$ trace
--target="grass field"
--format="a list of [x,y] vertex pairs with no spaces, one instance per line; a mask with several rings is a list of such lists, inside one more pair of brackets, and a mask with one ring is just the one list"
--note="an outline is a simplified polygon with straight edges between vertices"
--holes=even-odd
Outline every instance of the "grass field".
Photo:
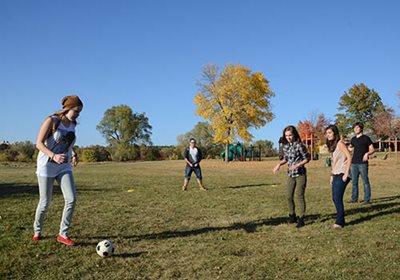
[[[31,242],[34,213],[38,200],[38,193],[34,164],[3,163],[0,168],[0,279],[400,279],[400,188],[400,161],[373,159],[370,166],[370,175],[373,199],[371,205],[345,204],[347,226],[342,230],[334,231],[329,228],[334,221],[335,212],[328,180],[329,171],[322,160],[308,164],[307,210],[306,227],[299,229],[286,223],[287,209],[285,194],[285,170],[274,176],[271,171],[276,161],[222,163],[216,160],[204,160],[202,166],[207,192],[200,191],[193,179],[187,192],[181,192],[184,167],[183,161],[82,164],[74,169],[78,195],[78,201],[71,230],[71,237],[78,242],[78,246],[68,247],[56,242],[63,204],[63,197],[57,186],[55,191],[45,224],[44,234],[46,238],[38,243]],[[109,239],[117,246],[114,257],[103,259],[95,253],[95,244],[104,239]],[[345,201],[349,199],[351,187],[347,187]]]

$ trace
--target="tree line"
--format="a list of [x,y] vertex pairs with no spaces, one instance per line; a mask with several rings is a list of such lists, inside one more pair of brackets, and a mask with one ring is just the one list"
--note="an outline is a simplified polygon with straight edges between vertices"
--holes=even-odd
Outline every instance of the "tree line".
[[[196,138],[198,144],[204,151],[206,158],[218,158],[224,148],[227,163],[228,149],[230,144],[240,141],[246,145],[251,145],[259,148],[263,152],[262,156],[276,156],[277,152],[271,140],[259,140],[253,143],[253,136],[250,132],[251,127],[257,129],[272,121],[274,117],[271,107],[271,100],[276,94],[270,89],[269,82],[262,73],[258,72],[253,73],[251,68],[239,65],[228,65],[221,71],[217,65],[208,65],[203,68],[202,78],[198,83],[199,90],[194,98],[194,102],[197,106],[196,114],[204,118],[205,122],[198,122],[193,129],[177,137],[177,146],[154,146],[151,141],[152,127],[145,113],[136,113],[127,105],[114,106],[105,112],[103,118],[96,128],[106,140],[107,146],[74,147],[82,161],[90,162],[111,160],[116,161],[182,159],[182,153],[190,138]],[[398,138],[400,131],[400,117],[396,116],[393,108],[383,103],[379,93],[360,82],[354,85],[339,98],[338,105],[338,112],[333,120],[326,118],[324,114],[312,114],[310,118],[299,122],[297,126],[302,137],[312,133],[322,141],[325,127],[330,123],[334,123],[340,128],[342,135],[350,135],[352,131],[352,124],[357,121],[363,122],[365,126],[365,131],[381,139]],[[0,161],[27,161],[34,160],[37,155],[34,144],[28,141],[0,146]],[[400,92],[396,94],[400,97]]]

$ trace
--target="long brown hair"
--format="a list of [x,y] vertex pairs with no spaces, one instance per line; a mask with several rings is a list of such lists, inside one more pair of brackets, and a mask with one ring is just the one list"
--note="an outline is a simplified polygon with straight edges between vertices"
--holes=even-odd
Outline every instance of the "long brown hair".
[[[48,117],[52,119],[52,125],[50,129],[47,133],[47,134],[46,138],[50,136],[52,134],[54,134],[58,127],[61,122],[65,116],[71,109],[69,108],[64,108],[60,110],[48,116]],[[77,125],[77,121],[75,120],[70,122],[74,124],[75,125]],[[58,120],[56,121],[55,122],[53,118],[54,116],[57,117]]]
[[325,130],[325,134],[328,129],[331,129],[334,135],[334,139],[332,140],[330,140],[326,139],[326,144],[328,147],[329,152],[331,152],[331,153],[335,151],[337,144],[340,140],[340,134],[338,129],[336,125],[329,125]]
[[282,140],[282,144],[288,144],[288,142],[285,136],[285,132],[290,131],[294,137],[294,142],[300,143],[301,141],[300,135],[299,134],[297,130],[293,125],[288,125],[290,126],[285,127],[283,131]]

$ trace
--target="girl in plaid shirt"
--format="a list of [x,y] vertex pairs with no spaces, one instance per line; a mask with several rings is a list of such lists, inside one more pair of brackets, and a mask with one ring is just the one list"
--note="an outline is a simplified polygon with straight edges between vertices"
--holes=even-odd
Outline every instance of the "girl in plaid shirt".
[[[296,227],[300,228],[304,226],[304,217],[306,208],[305,193],[307,178],[305,165],[310,161],[310,155],[305,146],[301,141],[299,134],[294,126],[290,125],[283,130],[282,143],[283,159],[277,164],[273,170],[274,173],[277,173],[282,165],[288,163],[288,169],[287,173],[288,177],[287,182],[287,196],[289,211],[289,223],[297,223]],[[294,196],[295,190],[300,209],[300,214],[298,218],[296,217],[295,210]]]

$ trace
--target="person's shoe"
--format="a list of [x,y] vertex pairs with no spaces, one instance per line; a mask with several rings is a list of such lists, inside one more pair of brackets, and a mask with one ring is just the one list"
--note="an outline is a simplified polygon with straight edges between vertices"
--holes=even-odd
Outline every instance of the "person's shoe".
[[70,237],[65,237],[61,235],[58,235],[57,237],[57,241],[66,245],[72,246],[76,244],[76,243],[69,238]]
[[366,205],[370,205],[372,203],[369,201],[364,201],[363,204]]
[[200,190],[205,191],[206,191],[206,188],[204,187],[200,187]]
[[348,203],[353,203],[351,204],[358,203],[358,201],[356,200],[349,200]]
[[32,238],[33,241],[37,241],[41,240],[41,236],[38,234],[34,234],[34,236]]
[[336,224],[334,224],[330,227],[335,230],[338,229],[342,229],[343,227],[343,226]]
[[288,223],[296,223],[297,221],[296,215],[294,214],[289,214],[288,221]]
[[187,189],[187,187],[186,186],[182,186],[182,191],[186,191]]
[[298,220],[296,227],[299,228],[306,226],[305,225],[304,221],[304,217],[299,217]]

